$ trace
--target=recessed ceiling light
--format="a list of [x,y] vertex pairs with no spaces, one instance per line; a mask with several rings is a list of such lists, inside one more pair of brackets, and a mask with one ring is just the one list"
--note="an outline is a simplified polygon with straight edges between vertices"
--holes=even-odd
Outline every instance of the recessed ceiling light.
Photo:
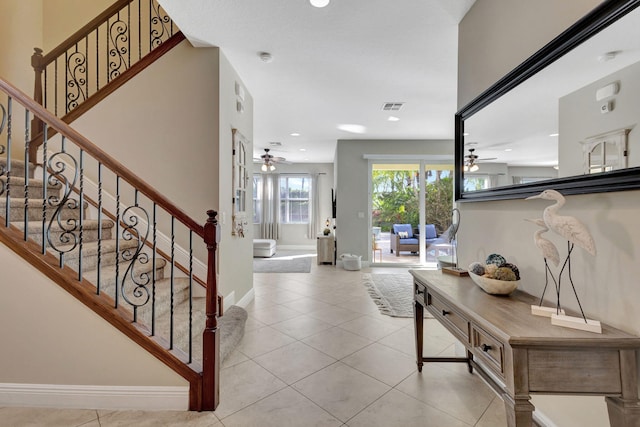
[[296,132],[292,133],[289,135],[295,137],[300,136],[300,133],[294,133]]
[[300,148],[299,151],[304,152],[307,150],[304,148]]
[[513,150],[511,148],[507,148],[503,151],[507,152],[511,152]]
[[467,132],[463,133],[463,136],[469,136],[469,134],[470,133]]
[[320,8],[327,6],[329,4],[330,0],[310,0],[310,4],[315,7]]
[[357,134],[364,134],[366,131],[366,127],[362,126],[363,125],[351,124],[342,124],[337,126],[338,129],[344,131]]
[[553,133],[548,135],[550,136],[548,137],[556,137],[560,135],[557,133]]
[[401,119],[395,116],[389,116],[388,119],[388,121],[396,122],[400,120]]

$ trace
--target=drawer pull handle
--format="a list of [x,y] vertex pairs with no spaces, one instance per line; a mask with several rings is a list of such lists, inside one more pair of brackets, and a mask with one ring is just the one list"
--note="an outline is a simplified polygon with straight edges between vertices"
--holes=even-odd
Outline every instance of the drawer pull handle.
[[445,316],[449,314],[450,314],[450,312],[443,309],[442,311],[442,315]]
[[488,352],[492,348],[491,346],[486,344],[482,344],[481,349],[483,350],[481,351]]
[[417,295],[421,295],[425,293],[423,292],[425,291],[418,289],[416,292]]

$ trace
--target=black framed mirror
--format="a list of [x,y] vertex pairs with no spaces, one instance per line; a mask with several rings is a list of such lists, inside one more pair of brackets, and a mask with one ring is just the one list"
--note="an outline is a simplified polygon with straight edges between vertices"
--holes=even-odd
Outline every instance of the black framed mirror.
[[[604,2],[456,113],[455,118],[455,198],[459,201],[479,201],[524,198],[548,188],[559,190],[564,194],[579,194],[640,189],[640,7],[640,0],[609,0]],[[605,162],[604,148],[608,151]]]

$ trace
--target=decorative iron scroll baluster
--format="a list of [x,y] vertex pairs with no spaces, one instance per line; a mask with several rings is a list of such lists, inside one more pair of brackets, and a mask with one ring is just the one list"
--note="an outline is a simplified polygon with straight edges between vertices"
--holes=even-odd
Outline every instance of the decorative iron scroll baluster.
[[[7,187],[6,175],[7,171],[7,165],[0,165],[0,177],[4,177],[4,180],[0,180],[0,195],[4,194]],[[0,103],[0,111],[1,115],[0,122],[0,135],[1,137],[7,122],[7,112],[3,104]],[[0,144],[0,155],[4,154],[6,150],[5,146]]]
[[83,86],[86,86],[87,80],[86,71],[87,73],[87,59],[85,55],[77,50],[77,45],[76,50],[67,58],[67,88],[65,112],[67,113],[78,106],[80,102],[86,100],[87,96],[85,91],[83,90]]
[[116,21],[109,26],[109,36],[113,46],[109,50],[109,56],[112,58],[109,62],[109,81],[117,77],[128,68],[128,64],[124,56],[128,54],[127,44],[129,39],[128,32],[128,27],[126,23],[120,20],[120,15],[118,14]]
[[[72,216],[64,220],[65,213],[65,209],[73,210],[78,209],[78,201],[71,197],[78,178],[78,164],[75,158],[65,151],[65,140],[63,137],[62,150],[51,155],[46,165],[50,171],[48,179],[49,184],[62,186],[61,197],[55,194],[48,197],[47,202],[49,206],[56,209],[51,216],[47,229],[47,240],[51,248],[58,252],[59,256],[60,267],[64,266],[64,255],[76,249],[79,243],[77,231],[79,226],[79,221]],[[71,166],[72,170],[68,171]]]
[[[47,199],[48,195],[47,193],[48,189],[46,185],[48,181],[47,175],[48,171],[48,167],[43,167],[42,170],[43,193],[42,198],[42,229],[41,234],[42,250],[42,254],[46,254],[47,240],[46,236],[47,206]],[[42,147],[43,159],[43,165],[47,165],[48,159],[48,154],[47,150],[48,144],[48,124],[44,122],[43,127],[43,143]]]
[[[161,6],[152,0],[149,4],[153,14],[150,20],[151,24],[150,43],[150,50],[152,50],[163,43],[166,38],[170,37],[172,23],[171,19],[161,7]],[[166,27],[168,23],[169,28]]]
[[120,176],[116,176],[116,218],[115,223],[116,231],[115,235],[116,243],[116,262],[115,266],[116,278],[115,289],[114,294],[115,308],[118,308],[119,304],[119,293],[118,291],[120,283],[120,262],[119,264],[120,258],[120,222],[121,218],[120,211]]
[[80,150],[79,157],[79,180],[80,184],[79,193],[79,210],[78,214],[79,222],[79,240],[78,263],[78,280],[82,282],[83,268],[83,253],[84,223],[83,225],[84,217],[83,213],[84,203],[84,150]]
[[170,343],[169,348],[173,349],[174,340],[173,342],[174,334],[173,336],[174,328],[174,288],[175,266],[175,217],[171,216],[171,251],[170,258],[171,256],[170,277]]
[[156,293],[156,270],[157,248],[157,205],[154,201],[153,206],[153,229],[152,256],[152,272],[153,278],[152,291],[151,324],[151,336],[155,335],[155,325]]
[[[135,267],[138,265],[146,265],[149,261],[149,255],[143,249],[147,241],[150,227],[149,216],[146,210],[139,205],[136,200],[135,204],[124,209],[122,216],[122,222],[123,226],[122,235],[123,240],[128,241],[135,240],[136,244],[135,248],[129,248],[122,252],[122,257],[123,261],[127,261],[128,264],[122,276],[122,280],[120,286],[120,293],[124,300],[134,308],[134,315],[133,320],[137,322],[137,308],[147,304],[151,295],[147,286],[151,283],[151,278],[147,272],[137,272]],[[127,289],[128,284],[132,284],[132,289]],[[141,231],[139,227],[145,227]]]
[[25,163],[24,174],[24,208],[23,212],[24,226],[24,240],[26,241],[28,237],[29,204],[29,170],[30,166],[29,161],[29,152],[30,130],[30,113],[28,109],[25,109],[25,128],[24,139],[25,143],[24,154]]
[[189,334],[188,347],[189,363],[191,363],[193,359],[193,232],[191,229],[189,232]]
[[11,171],[11,161],[12,157],[11,153],[12,137],[12,99],[9,95],[7,102],[7,111],[6,118],[7,116],[6,127],[7,131],[6,160],[6,167],[5,174],[6,178],[5,199],[5,226],[9,228],[10,220],[10,193]]
[[102,163],[98,162],[98,210],[97,217],[98,223],[97,228],[98,226],[97,259],[97,267],[96,272],[97,276],[96,281],[96,293],[99,295],[101,291],[101,278],[102,256],[102,215],[103,205],[102,170]]

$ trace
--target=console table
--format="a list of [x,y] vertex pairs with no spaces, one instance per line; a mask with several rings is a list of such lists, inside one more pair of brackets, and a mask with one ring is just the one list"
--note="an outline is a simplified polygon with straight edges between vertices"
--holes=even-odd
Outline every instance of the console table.
[[[474,370],[485,379],[504,400],[509,427],[531,427],[534,407],[530,401],[530,393],[605,395],[611,427],[640,426],[640,403],[638,399],[636,352],[640,345],[640,338],[603,324],[601,334],[553,326],[548,318],[530,315],[530,304],[537,304],[537,298],[518,290],[508,296],[489,295],[472,282],[470,278],[444,274],[440,271],[410,270],[414,278],[414,295],[417,366],[420,373],[424,362],[466,362],[470,373]],[[424,307],[466,347],[466,357],[423,357],[423,323]]]

